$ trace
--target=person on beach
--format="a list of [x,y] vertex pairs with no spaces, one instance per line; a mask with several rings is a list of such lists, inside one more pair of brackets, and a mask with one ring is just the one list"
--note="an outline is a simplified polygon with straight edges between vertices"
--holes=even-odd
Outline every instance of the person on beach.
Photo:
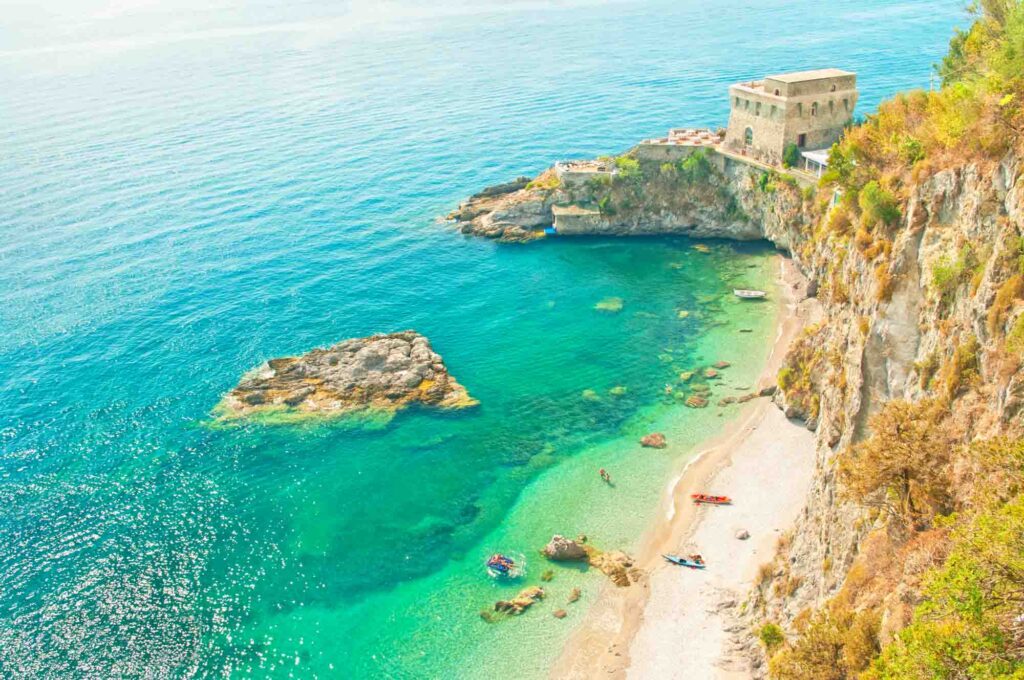
[[602,467],[599,472],[600,476],[601,476],[602,480],[609,484],[611,483],[611,478],[609,473]]

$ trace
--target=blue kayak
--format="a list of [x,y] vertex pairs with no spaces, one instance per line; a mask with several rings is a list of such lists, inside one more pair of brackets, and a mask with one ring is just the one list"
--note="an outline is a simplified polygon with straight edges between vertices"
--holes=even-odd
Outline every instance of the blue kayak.
[[698,561],[693,559],[679,557],[674,555],[667,555],[663,554],[663,558],[667,561],[674,564],[694,569],[704,569],[705,567],[703,560]]

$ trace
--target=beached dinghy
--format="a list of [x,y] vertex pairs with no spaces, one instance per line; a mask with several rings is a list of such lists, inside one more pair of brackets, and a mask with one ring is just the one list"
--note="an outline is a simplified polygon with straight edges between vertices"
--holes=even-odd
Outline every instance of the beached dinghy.
[[704,494],[692,494],[691,497],[695,504],[704,504],[727,505],[731,504],[731,498],[726,496],[716,496]]
[[766,297],[766,292],[764,291],[747,289],[734,289],[734,295],[740,298],[747,299],[761,299]]
[[694,569],[705,569],[705,564],[702,557],[699,555],[692,555],[686,558],[672,555],[663,554],[663,558],[670,563]]

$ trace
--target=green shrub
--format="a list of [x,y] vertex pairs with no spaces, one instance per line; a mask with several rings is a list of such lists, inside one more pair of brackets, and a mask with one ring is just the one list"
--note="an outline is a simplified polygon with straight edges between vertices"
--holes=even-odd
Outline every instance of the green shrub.
[[616,211],[612,203],[611,196],[605,196],[598,201],[598,209],[601,214],[606,216],[613,215],[617,212]]
[[642,178],[643,174],[639,161],[628,156],[620,156],[615,159],[615,165],[618,170],[618,178],[625,180],[636,180]]
[[764,193],[774,193],[776,190],[776,186],[775,181],[778,175],[773,171],[765,171],[767,172],[762,172],[757,181],[757,188]]
[[896,197],[881,187],[877,181],[872,180],[865,185],[858,194],[858,203],[864,219],[867,224],[872,225],[879,222],[891,226],[901,218],[901,213]]
[[1007,333],[1006,344],[1007,349],[1020,355],[1024,356],[1024,314],[1020,314],[1015,320]]
[[955,259],[947,255],[941,256],[932,268],[932,283],[943,304],[949,304],[952,300],[953,295],[960,286],[968,281],[981,265],[979,260],[970,244],[963,244]]
[[766,623],[760,629],[758,633],[759,638],[769,655],[778,647],[785,642],[785,636],[781,628],[777,625],[773,623]]
[[793,143],[788,143],[783,150],[782,161],[783,167],[787,168],[796,167],[799,165],[801,157],[799,147]]
[[704,150],[698,150],[687,157],[679,161],[678,165],[679,171],[685,180],[692,183],[708,179],[712,175],[713,168]]

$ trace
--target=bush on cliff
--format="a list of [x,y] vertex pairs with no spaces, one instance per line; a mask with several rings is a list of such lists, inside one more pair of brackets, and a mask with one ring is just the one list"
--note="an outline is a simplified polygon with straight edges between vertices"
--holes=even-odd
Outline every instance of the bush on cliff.
[[924,525],[936,514],[948,510],[950,506],[947,469],[950,459],[951,439],[938,424],[943,414],[943,408],[935,401],[918,402],[890,401],[869,422],[871,437],[854,446],[841,457],[839,470],[844,492],[848,497],[868,506],[877,507],[894,519]]
[[809,616],[800,627],[800,635],[792,644],[788,644],[772,657],[769,666],[770,676],[782,680],[844,680],[857,677],[858,673],[866,669],[878,652],[879,616],[873,611],[855,612],[837,601],[833,601],[830,605]]
[[801,157],[799,147],[793,143],[789,143],[784,148],[782,158],[782,163],[785,168],[797,167],[799,165]]
[[618,171],[617,177],[622,180],[627,181],[640,180],[643,176],[642,169],[639,161],[634,158],[627,156],[620,156],[615,159],[615,165]]
[[869,680],[894,680],[908,678],[1024,678],[1024,655],[1020,617],[1024,607],[1024,498],[1019,496],[999,508],[979,514],[970,522],[959,527],[953,534],[955,547],[942,567],[929,576],[924,592],[925,601],[916,608],[913,621],[883,653],[864,677]]
[[877,181],[872,180],[861,189],[858,195],[858,202],[864,223],[868,225],[874,225],[878,223],[890,226],[897,222],[902,217],[898,201],[892,193],[882,188]]

